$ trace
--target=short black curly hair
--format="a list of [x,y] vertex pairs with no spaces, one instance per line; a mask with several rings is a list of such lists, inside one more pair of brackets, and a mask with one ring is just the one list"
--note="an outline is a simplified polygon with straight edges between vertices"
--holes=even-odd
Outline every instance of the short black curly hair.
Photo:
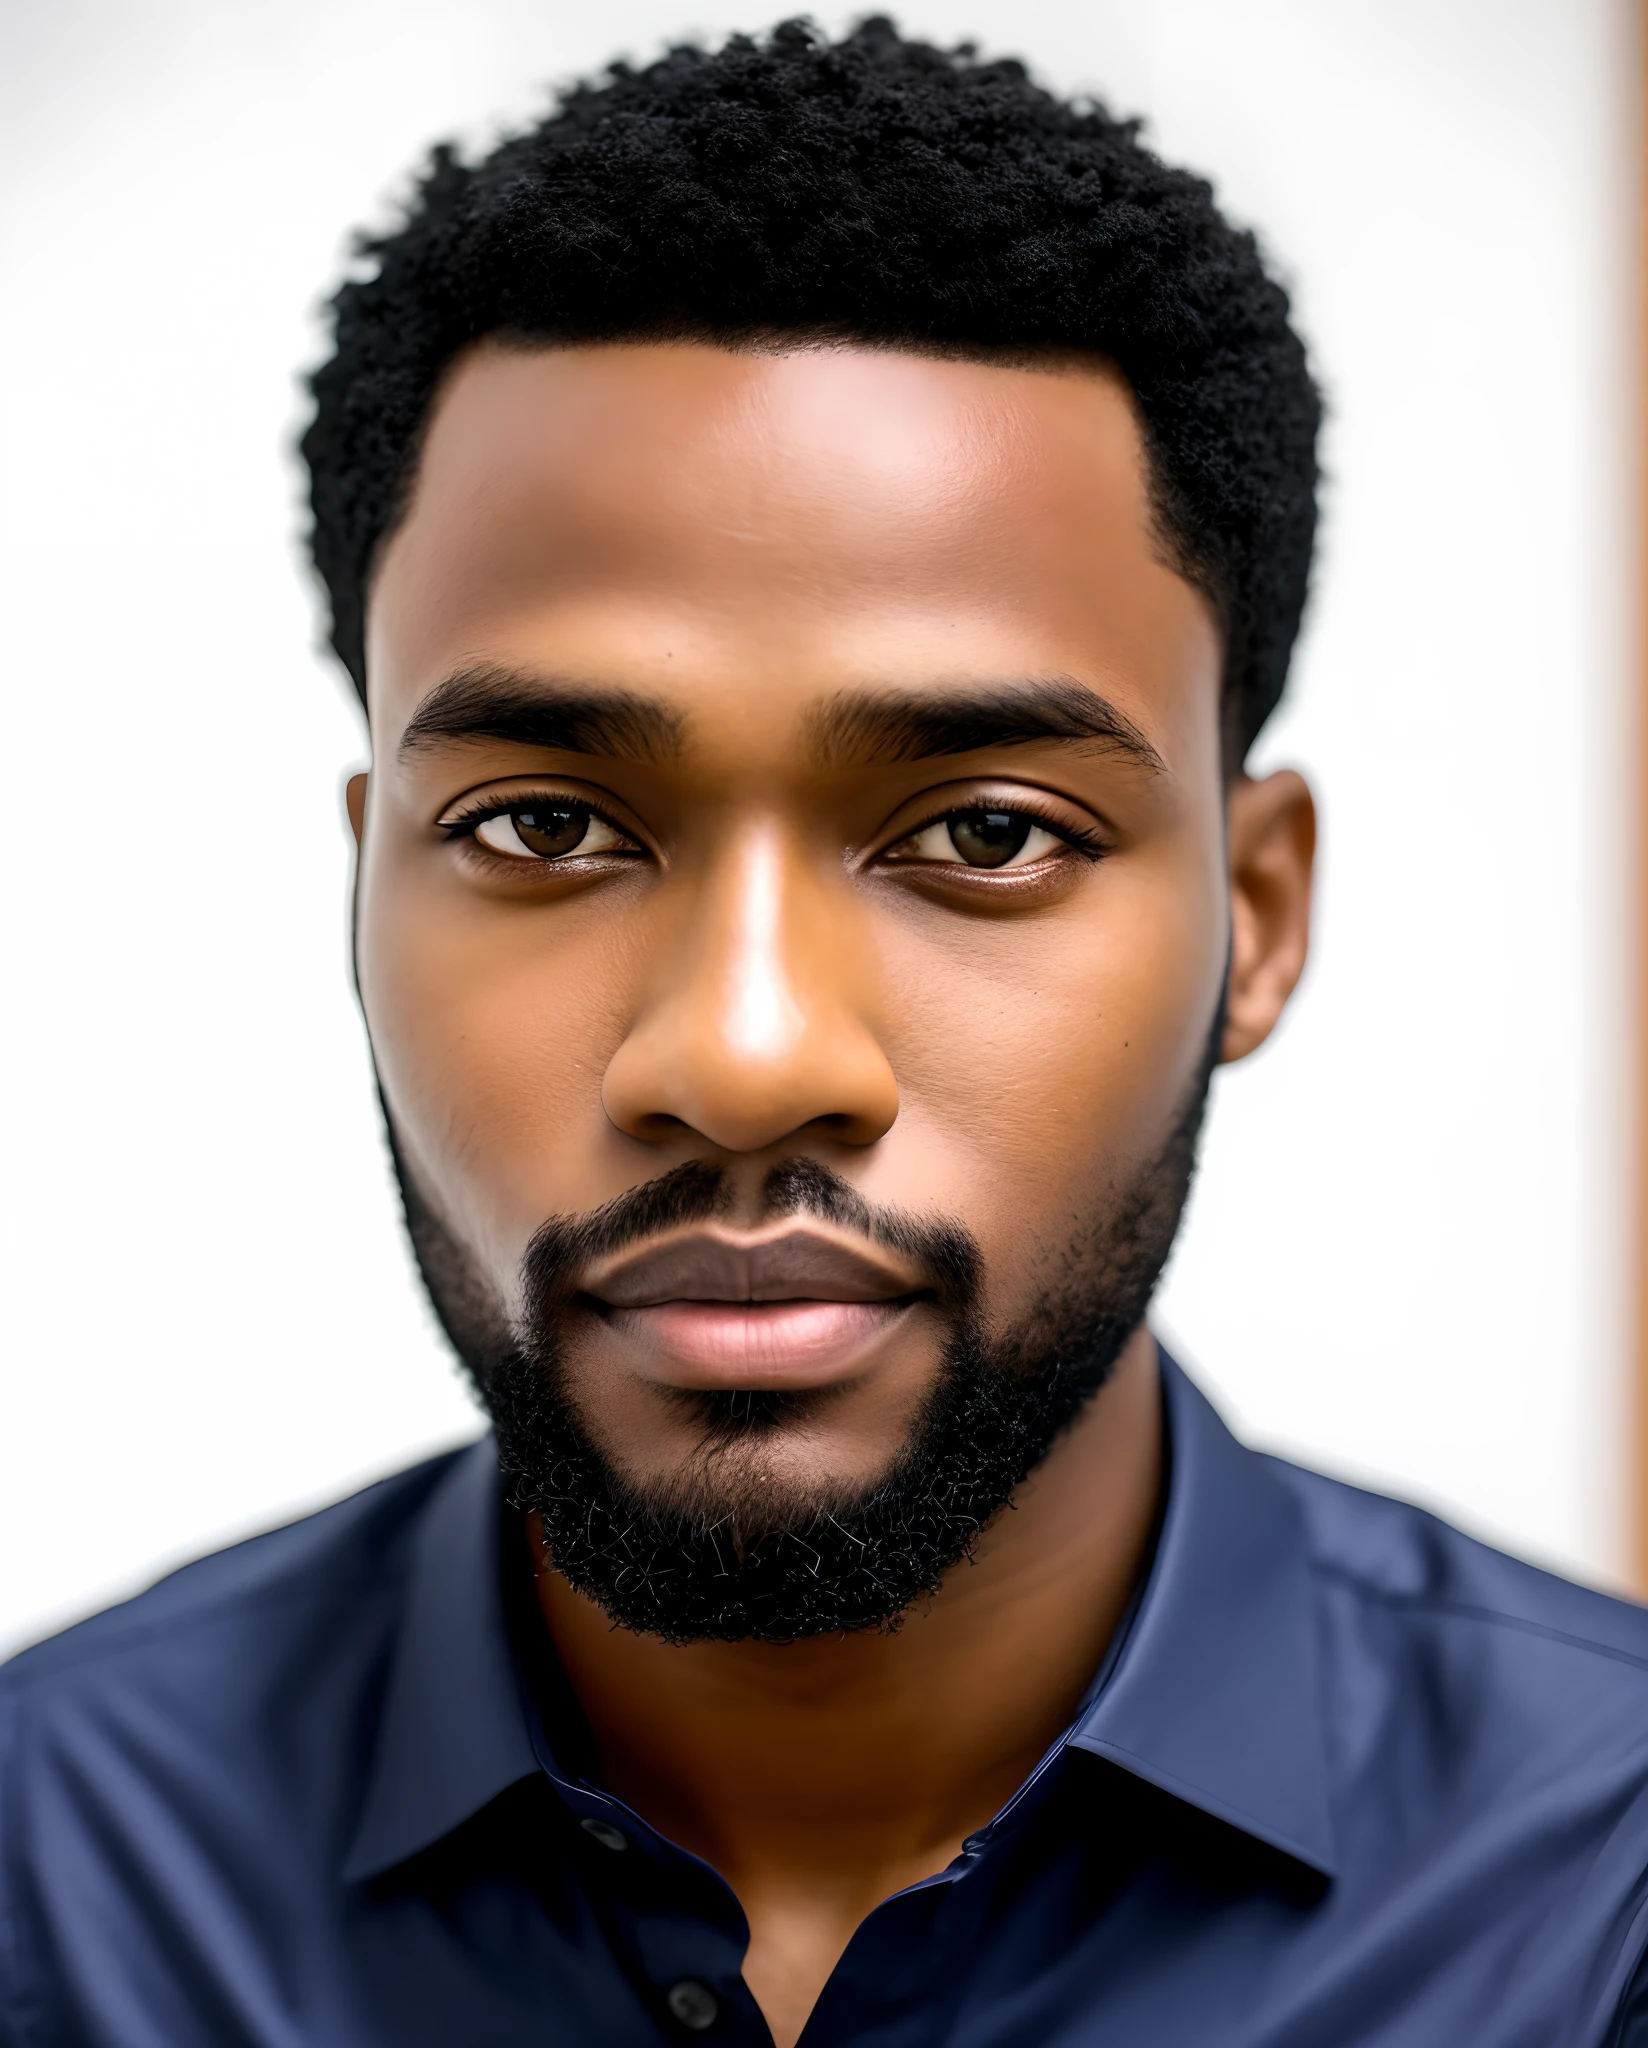
[[365,701],[364,616],[374,561],[405,508],[432,396],[452,359],[485,335],[533,344],[675,337],[730,343],[794,334],[988,359],[1080,350],[1109,359],[1131,384],[1148,452],[1157,525],[1177,567],[1210,598],[1225,637],[1225,752],[1234,766],[1280,698],[1304,603],[1315,527],[1319,399],[1281,287],[1267,274],[1253,238],[1222,219],[1206,182],[1163,163],[1138,142],[1138,124],[1040,89],[1020,64],[908,40],[878,16],[833,43],[800,19],[712,50],[684,45],[640,70],[621,64],[563,94],[545,119],[473,164],[437,146],[402,225],[357,244],[373,268],[335,293],[335,353],[311,378],[316,412],[301,445],[311,473],[312,557],[330,595],[333,645]]

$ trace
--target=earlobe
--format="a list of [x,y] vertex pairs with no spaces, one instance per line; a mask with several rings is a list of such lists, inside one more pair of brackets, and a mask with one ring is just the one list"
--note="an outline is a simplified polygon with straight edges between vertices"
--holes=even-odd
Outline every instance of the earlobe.
[[346,812],[358,849],[362,840],[368,779],[366,773],[362,772],[349,776],[344,791]]
[[1288,769],[1256,781],[1242,776],[1232,785],[1227,802],[1231,916],[1230,965],[1225,1028],[1220,1057],[1225,1063],[1241,1059],[1261,1045],[1277,1023],[1303,972],[1308,946],[1316,824],[1313,797],[1302,777]]

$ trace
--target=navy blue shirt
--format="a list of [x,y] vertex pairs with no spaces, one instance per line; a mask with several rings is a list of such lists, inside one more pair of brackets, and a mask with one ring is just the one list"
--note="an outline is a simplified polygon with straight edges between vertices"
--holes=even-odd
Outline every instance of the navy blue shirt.
[[[1128,1624],[1069,1733],[950,1868],[884,1902],[858,1929],[805,2029],[804,2048],[1583,2048],[1648,2044],[1648,1614],[1556,1580],[1482,1547],[1423,1514],[1243,1449],[1172,1363],[1163,1363],[1172,1470],[1154,1561]],[[746,1923],[723,1880],[585,1777],[512,1610],[496,1461],[486,1442],[389,1480],[317,1516],[189,1567],[135,1600],[22,1655],[0,1674],[0,2039],[16,2048],[509,2048],[770,2040],[740,1974]]]

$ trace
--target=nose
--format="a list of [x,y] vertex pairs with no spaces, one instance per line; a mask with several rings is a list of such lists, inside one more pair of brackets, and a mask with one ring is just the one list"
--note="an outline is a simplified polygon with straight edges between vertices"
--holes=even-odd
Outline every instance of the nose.
[[804,849],[788,845],[777,828],[755,826],[723,849],[702,878],[677,877],[675,887],[691,893],[690,907],[658,958],[637,1015],[604,1074],[602,1100],[609,1120],[628,1135],[655,1142],[689,1129],[721,1149],[755,1152],[813,1126],[843,1144],[871,1145],[891,1127],[899,1110],[896,1078],[865,1014],[867,947],[854,939],[858,908],[848,891],[813,872]]

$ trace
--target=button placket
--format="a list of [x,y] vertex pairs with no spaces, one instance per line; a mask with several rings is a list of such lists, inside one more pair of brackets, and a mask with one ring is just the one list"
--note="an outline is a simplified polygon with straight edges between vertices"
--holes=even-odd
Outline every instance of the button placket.
[[579,1823],[581,1829],[593,1840],[609,1851],[616,1853],[627,1850],[630,1846],[628,1837],[617,1827],[594,1816],[584,1816]]
[[672,1986],[666,1995],[666,2003],[673,2016],[692,2032],[701,2032],[711,2027],[719,2016],[720,2002],[709,1988],[697,1979],[682,1979]]

